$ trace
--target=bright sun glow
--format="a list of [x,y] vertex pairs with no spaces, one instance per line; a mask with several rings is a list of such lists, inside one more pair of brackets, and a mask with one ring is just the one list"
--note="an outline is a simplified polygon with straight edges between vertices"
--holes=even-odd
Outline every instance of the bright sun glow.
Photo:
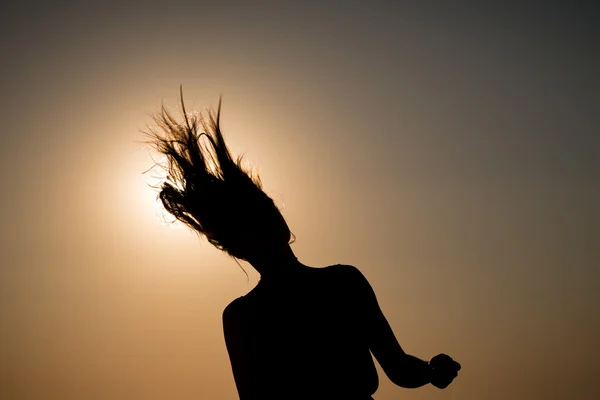
[[155,220],[158,221],[161,226],[167,226],[178,229],[185,227],[182,224],[176,221],[164,208],[158,196],[159,194],[161,185],[167,180],[167,171],[161,166],[166,165],[167,158],[164,156],[158,160],[154,159],[155,165],[144,173],[141,180],[143,184],[142,190],[144,209],[147,215],[153,215]]

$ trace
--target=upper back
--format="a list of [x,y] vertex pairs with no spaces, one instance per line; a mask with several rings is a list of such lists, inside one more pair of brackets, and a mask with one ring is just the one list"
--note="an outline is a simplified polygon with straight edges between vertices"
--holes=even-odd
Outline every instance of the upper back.
[[343,265],[336,265],[323,268],[308,268],[290,279],[277,285],[259,285],[247,295],[236,300],[227,307],[223,317],[235,319],[236,332],[232,334],[244,343],[245,358],[251,362],[255,381],[268,377],[270,387],[281,385],[287,387],[301,385],[315,397],[315,392],[339,394],[346,389],[358,390],[372,394],[377,386],[377,377],[365,337],[365,322],[361,308],[360,279],[362,275],[355,267]]

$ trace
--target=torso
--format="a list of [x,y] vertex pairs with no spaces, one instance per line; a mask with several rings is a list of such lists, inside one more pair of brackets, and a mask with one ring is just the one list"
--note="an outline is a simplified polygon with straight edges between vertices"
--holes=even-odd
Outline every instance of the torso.
[[324,268],[307,268],[278,286],[261,283],[247,295],[234,301],[239,311],[245,344],[256,375],[255,379],[267,379],[269,387],[278,392],[287,391],[280,398],[291,398],[288,391],[292,390],[301,398],[351,398],[368,398],[376,391],[378,384],[377,374],[365,337],[366,323],[360,311],[360,296],[354,291],[348,266],[338,265]]

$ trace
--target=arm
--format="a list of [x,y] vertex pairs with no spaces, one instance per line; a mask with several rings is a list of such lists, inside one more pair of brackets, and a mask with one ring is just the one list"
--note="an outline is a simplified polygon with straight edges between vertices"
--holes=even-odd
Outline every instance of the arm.
[[405,353],[398,342],[389,324],[380,308],[373,290],[369,283],[359,270],[352,267],[356,274],[357,290],[359,294],[361,312],[366,322],[367,341],[371,351],[390,380],[399,386],[406,388],[417,388],[430,383],[441,389],[447,387],[457,375],[462,366],[444,354],[437,355],[429,363],[414,356]]
[[251,378],[251,370],[248,365],[248,357],[245,349],[243,328],[240,322],[240,316],[239,305],[234,301],[226,307],[223,313],[223,324],[224,336],[234,378],[240,399],[244,400],[256,398],[256,388],[252,387],[255,380]]
[[359,293],[358,297],[361,301],[361,311],[367,324],[366,329],[368,345],[373,354],[390,380],[397,385],[406,388],[417,388],[430,383],[430,369],[427,362],[404,352],[397,340],[387,320],[380,309],[375,293],[367,280],[358,269],[354,268],[356,277],[356,289]]

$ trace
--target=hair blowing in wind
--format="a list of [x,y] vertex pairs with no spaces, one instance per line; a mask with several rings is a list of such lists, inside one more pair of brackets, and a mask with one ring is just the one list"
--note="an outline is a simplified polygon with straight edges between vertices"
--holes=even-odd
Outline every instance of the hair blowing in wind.
[[[182,89],[180,87],[181,120],[177,119],[164,105],[153,117],[156,126],[146,131],[151,146],[167,160],[160,166],[165,169],[167,176],[160,188],[159,198],[168,213],[200,235],[204,235],[212,245],[236,258],[247,259],[240,246],[249,235],[256,234],[265,224],[265,220],[278,220],[283,218],[272,200],[263,191],[259,175],[242,167],[242,157],[234,158],[226,145],[220,125],[221,99],[216,110],[209,109],[207,119],[200,115],[191,115],[187,113],[184,102]],[[270,231],[279,226],[280,233],[290,235],[289,230],[281,224],[267,224]]]

